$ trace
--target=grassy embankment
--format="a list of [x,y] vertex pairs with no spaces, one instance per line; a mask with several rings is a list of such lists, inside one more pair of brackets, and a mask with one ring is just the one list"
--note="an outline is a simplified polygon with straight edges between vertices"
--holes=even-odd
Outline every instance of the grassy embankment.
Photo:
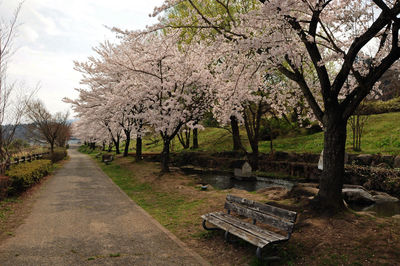
[[[374,115],[371,115],[365,126],[364,133],[362,139],[362,153],[400,154],[400,112]],[[274,149],[278,151],[282,151],[304,153],[320,153],[323,147],[323,132],[310,135],[299,135],[280,137],[273,141]],[[232,146],[232,140],[231,135],[228,130],[220,128],[207,128],[203,131],[199,132],[199,150],[212,152],[225,151],[231,150]],[[144,141],[144,152],[161,152],[162,148],[162,141],[154,143],[155,137],[151,138],[147,137]],[[352,149],[352,136],[351,129],[349,126],[346,147],[347,152],[351,153],[355,153]],[[270,149],[270,141],[260,141],[260,152],[269,153]],[[172,146],[172,150],[178,152],[184,150],[176,137]],[[248,151],[251,151],[246,138],[246,132],[242,128],[241,133],[242,140]]]

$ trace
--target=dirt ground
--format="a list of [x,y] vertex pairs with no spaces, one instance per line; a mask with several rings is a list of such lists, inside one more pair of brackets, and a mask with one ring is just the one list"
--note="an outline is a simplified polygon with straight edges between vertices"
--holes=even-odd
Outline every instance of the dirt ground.
[[160,176],[158,172],[159,166],[153,163],[134,164],[130,159],[120,159],[119,164],[135,172],[142,182],[150,182],[155,190],[183,195],[188,199],[202,202],[198,208],[187,210],[186,214],[187,218],[179,222],[180,224],[171,231],[213,265],[238,265],[249,264],[256,265],[261,264],[255,258],[255,247],[243,241],[235,243],[225,243],[222,231],[210,233],[201,228],[201,215],[209,212],[222,210],[226,195],[231,194],[262,202],[269,202],[298,212],[298,218],[292,238],[286,243],[264,250],[269,255],[279,255],[282,259],[271,264],[276,265],[294,264],[299,265],[400,265],[400,219],[375,217],[369,213],[358,213],[351,211],[332,217],[324,217],[308,209],[307,205],[308,199],[313,191],[294,195],[281,188],[262,189],[256,192],[249,192],[235,189],[219,190],[209,187],[207,191],[201,191],[194,176],[188,176],[175,168],[168,174]]

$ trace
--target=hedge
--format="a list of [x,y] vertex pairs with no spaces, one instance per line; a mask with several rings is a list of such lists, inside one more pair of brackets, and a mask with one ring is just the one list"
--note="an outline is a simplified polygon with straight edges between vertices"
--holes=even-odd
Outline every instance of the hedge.
[[53,163],[49,160],[35,160],[37,161],[29,162],[12,166],[10,170],[6,171],[6,174],[9,178],[9,183],[10,185],[8,189],[8,195],[13,195],[23,191],[40,181],[40,179],[47,175],[50,171]]
[[394,112],[400,112],[400,97],[398,97],[392,99],[388,101],[379,101],[367,102],[363,107],[361,111],[361,114],[367,115],[374,114],[378,114]]
[[52,161],[52,163],[57,163],[59,161],[63,160],[67,155],[67,150],[64,148],[57,148],[53,150],[55,151],[54,152],[44,156],[44,157],[42,158],[47,159]]

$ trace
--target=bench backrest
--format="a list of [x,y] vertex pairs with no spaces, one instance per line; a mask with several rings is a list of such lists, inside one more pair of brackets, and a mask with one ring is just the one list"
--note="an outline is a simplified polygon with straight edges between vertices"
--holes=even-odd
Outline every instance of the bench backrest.
[[227,195],[225,204],[225,208],[229,211],[233,211],[238,214],[255,220],[266,224],[276,228],[283,231],[287,232],[289,237],[293,230],[294,224],[297,217],[297,213],[292,211],[287,210],[277,207],[257,202],[236,196],[231,195]]

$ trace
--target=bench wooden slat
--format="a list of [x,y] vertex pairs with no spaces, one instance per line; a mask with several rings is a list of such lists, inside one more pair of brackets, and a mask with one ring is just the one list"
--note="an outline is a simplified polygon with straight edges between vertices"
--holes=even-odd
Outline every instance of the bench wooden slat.
[[210,216],[212,216],[228,222],[241,229],[257,236],[269,242],[275,242],[287,240],[288,238],[279,234],[261,228],[255,225],[242,221],[222,212],[217,212],[213,213],[210,213]]
[[[208,230],[212,230],[215,228],[208,228],[206,225],[206,221],[225,231],[226,231],[226,238],[228,233],[234,235],[258,247],[256,253],[258,258],[262,258],[261,249],[271,243],[275,243],[289,240],[294,227],[297,215],[297,213],[280,208],[261,203],[231,195],[227,195],[225,207],[228,210],[228,214],[221,212],[213,212],[201,216],[203,219],[203,227]],[[273,232],[254,224],[248,222],[240,217],[230,215],[230,210],[241,216],[245,216],[246,217],[280,230],[280,233]],[[287,232],[287,236],[280,235],[283,231]]]
[[263,213],[272,214],[278,217],[280,217],[289,221],[293,223],[296,219],[297,215],[297,213],[292,211],[287,210],[277,207],[266,204],[264,204],[243,198],[232,195],[227,195],[226,199],[227,201],[236,203],[247,206],[249,208],[257,211]]
[[287,232],[292,232],[293,224],[293,223],[283,220],[273,216],[244,207],[236,203],[230,202],[226,201],[228,202],[225,202],[225,209],[234,211],[235,212],[240,215],[246,216],[246,217],[254,219],[263,223],[265,223],[281,230],[283,230]]
[[237,228],[237,227],[227,222],[228,221],[221,220],[213,216],[207,215],[203,215],[202,218],[212,224],[234,235],[243,239],[252,244],[261,248],[262,248],[271,242],[272,241],[267,241],[247,232]]

